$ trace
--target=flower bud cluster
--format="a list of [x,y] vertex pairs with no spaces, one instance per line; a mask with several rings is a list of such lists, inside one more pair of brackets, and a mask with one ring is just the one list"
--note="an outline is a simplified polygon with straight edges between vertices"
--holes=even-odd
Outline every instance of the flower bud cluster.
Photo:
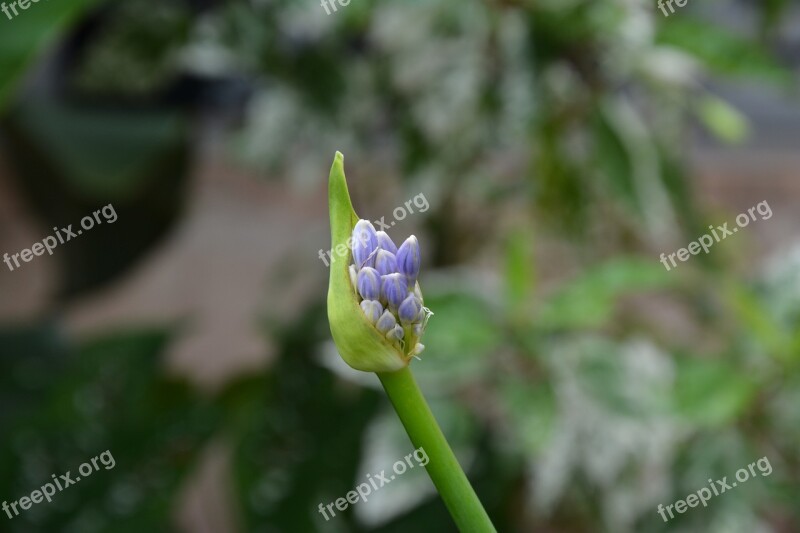
[[376,230],[369,221],[362,219],[355,225],[352,235],[352,256],[355,263],[349,266],[352,285],[360,300],[360,306],[371,323],[388,339],[402,348],[408,356],[418,355],[425,348],[419,341],[431,312],[425,307],[417,279],[420,271],[420,251],[417,239],[412,235],[398,248],[385,232]]

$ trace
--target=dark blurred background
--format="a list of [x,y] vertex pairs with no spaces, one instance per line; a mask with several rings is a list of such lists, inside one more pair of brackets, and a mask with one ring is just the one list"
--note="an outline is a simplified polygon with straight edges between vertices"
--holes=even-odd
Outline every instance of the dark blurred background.
[[[0,500],[14,501],[108,449],[117,466],[100,471],[15,517],[0,514],[0,532],[441,532],[455,529],[426,474],[418,468],[327,522],[317,510],[414,450],[374,377],[345,367],[330,339],[325,312],[328,271],[318,252],[329,248],[326,178],[335,150],[342,151],[355,208],[362,218],[392,220],[394,209],[421,193],[431,206],[400,221],[388,232],[398,242],[413,232],[422,243],[426,305],[434,311],[414,372],[486,508],[500,532],[800,532],[800,180],[800,115],[796,82],[800,60],[800,5],[784,1],[690,1],[666,18],[653,0],[436,0],[420,2],[352,0],[329,14],[316,0],[48,1],[0,18],[0,252],[13,255],[110,204],[117,215],[13,270],[0,263]],[[665,523],[656,511],[764,456],[774,469]],[[658,260],[765,200],[773,213],[668,272]]]

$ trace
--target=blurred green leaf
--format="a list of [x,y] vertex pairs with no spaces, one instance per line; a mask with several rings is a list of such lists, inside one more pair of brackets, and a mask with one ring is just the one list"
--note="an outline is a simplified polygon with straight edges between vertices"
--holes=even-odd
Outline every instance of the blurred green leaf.
[[601,326],[611,318],[617,300],[626,293],[666,288],[676,282],[676,278],[670,275],[656,259],[648,260],[633,258],[615,258],[590,269],[574,279],[565,283],[559,290],[543,301],[540,311],[534,319],[536,326],[544,328],[592,328]]
[[727,283],[724,288],[725,300],[737,319],[744,327],[743,333],[749,333],[774,357],[780,360],[798,360],[800,356],[793,348],[798,344],[793,336],[797,332],[790,332],[781,327],[780,322],[764,304],[759,297],[744,285],[735,283]]
[[720,427],[733,422],[749,404],[758,390],[758,385],[752,378],[724,361],[692,358],[688,359],[678,359],[678,373],[675,387],[677,412],[686,419],[698,424],[714,427]]
[[437,294],[429,289],[425,293],[425,305],[434,312],[428,323],[423,340],[426,348],[421,356],[421,360],[414,363],[415,373],[422,384],[423,389],[437,391],[443,394],[453,387],[483,374],[491,363],[492,352],[502,343],[502,337],[486,303],[478,297],[465,293]]
[[720,139],[728,143],[734,144],[743,142],[748,136],[749,132],[749,128],[747,120],[739,111],[721,99],[712,96],[708,96],[700,100],[697,106],[697,112],[699,117],[710,131]]
[[522,312],[532,304],[532,299],[535,282],[535,261],[533,253],[533,240],[531,231],[519,231],[513,232],[506,244],[506,296],[511,312]]
[[613,121],[609,120],[606,114],[612,111],[610,106],[599,106],[594,115],[592,123],[592,130],[594,137],[594,157],[602,177],[619,199],[634,213],[641,213],[633,172],[633,166],[624,140],[621,134],[615,129]]
[[518,450],[524,455],[535,453],[541,449],[549,440],[557,421],[557,414],[558,405],[553,391],[549,383],[541,382],[523,381],[510,376],[500,387],[500,396],[512,425],[513,438],[509,439],[508,445]]
[[671,17],[667,23],[659,25],[657,43],[670,45],[688,52],[702,61],[711,70],[720,74],[755,78],[782,85],[788,85],[792,80],[791,72],[779,64],[755,42],[741,37],[724,28],[687,17]]
[[4,110],[13,91],[20,78],[24,74],[30,63],[70,25],[91,7],[99,3],[99,0],[71,0],[67,2],[61,1],[45,1],[29,4],[29,10],[18,9],[18,15],[10,20],[4,15],[0,13],[0,85],[0,111]]
[[783,17],[791,4],[790,0],[764,0],[756,5],[761,11],[761,28],[762,38],[770,37],[770,33],[774,31],[776,27],[783,20]]

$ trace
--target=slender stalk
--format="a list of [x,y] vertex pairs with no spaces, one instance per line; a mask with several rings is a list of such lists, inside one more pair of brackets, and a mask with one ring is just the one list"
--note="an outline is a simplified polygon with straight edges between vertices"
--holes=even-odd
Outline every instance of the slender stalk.
[[417,448],[422,447],[429,459],[426,469],[461,533],[496,533],[495,529],[440,429],[409,368],[409,366],[395,372],[377,374],[413,444]]

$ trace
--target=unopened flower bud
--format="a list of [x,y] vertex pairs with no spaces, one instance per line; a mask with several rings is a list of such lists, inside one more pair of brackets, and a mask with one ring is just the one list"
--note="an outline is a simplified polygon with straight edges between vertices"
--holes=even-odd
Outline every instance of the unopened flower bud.
[[[382,231],[380,237],[368,220],[360,220],[353,208],[344,173],[342,153],[337,152],[330,170],[328,192],[332,250],[339,250],[344,244],[350,248],[355,266],[348,261],[331,262],[327,301],[328,318],[333,339],[343,360],[354,369],[367,372],[388,373],[395,372],[407,366],[413,354],[419,353],[422,348],[418,343],[431,312],[425,307],[422,322],[412,322],[404,327],[398,323],[399,308],[410,294],[417,296],[414,302],[425,306],[415,278],[419,275],[419,247],[413,237],[403,245],[402,266],[400,252]],[[393,255],[398,268],[392,273],[389,255],[382,254],[380,269],[389,273],[382,275],[375,267],[379,249]],[[402,315],[407,318],[413,315],[416,304],[410,302],[403,307]]]
[[386,334],[387,338],[392,339],[401,340],[404,336],[404,332],[403,328],[399,325],[395,325],[395,327]]
[[376,231],[373,226],[368,220],[360,219],[356,224],[352,232],[352,242],[353,258],[357,269],[359,270],[365,266],[374,266],[375,252],[378,247],[378,239]]
[[375,300],[363,300],[360,305],[365,314],[371,323],[375,324],[381,316],[383,312],[383,308],[379,302]]
[[392,240],[385,231],[378,231],[377,233],[378,243],[380,248],[389,252],[396,255],[398,250],[396,246]]
[[391,252],[381,249],[377,251],[375,262],[375,268],[381,276],[390,274],[397,273],[397,263],[395,255]]
[[364,300],[380,300],[381,291],[381,277],[375,269],[370,267],[364,267],[357,273],[357,284],[358,292]]
[[421,304],[414,294],[409,294],[403,301],[398,308],[398,314],[401,324],[406,325],[418,321],[422,308]]
[[381,333],[386,334],[394,328],[397,324],[396,320],[394,316],[389,310],[385,310],[378,320],[376,321],[375,326]]
[[418,343],[417,342],[414,349],[411,353],[412,356],[417,356],[423,352],[425,348],[424,344]]
[[420,269],[421,262],[419,245],[416,237],[412,235],[398,248],[397,257],[398,271],[406,276],[412,283],[416,282]]
[[401,274],[395,273],[382,276],[381,297],[387,302],[389,307],[393,309],[397,309],[406,297],[408,292],[406,278]]

